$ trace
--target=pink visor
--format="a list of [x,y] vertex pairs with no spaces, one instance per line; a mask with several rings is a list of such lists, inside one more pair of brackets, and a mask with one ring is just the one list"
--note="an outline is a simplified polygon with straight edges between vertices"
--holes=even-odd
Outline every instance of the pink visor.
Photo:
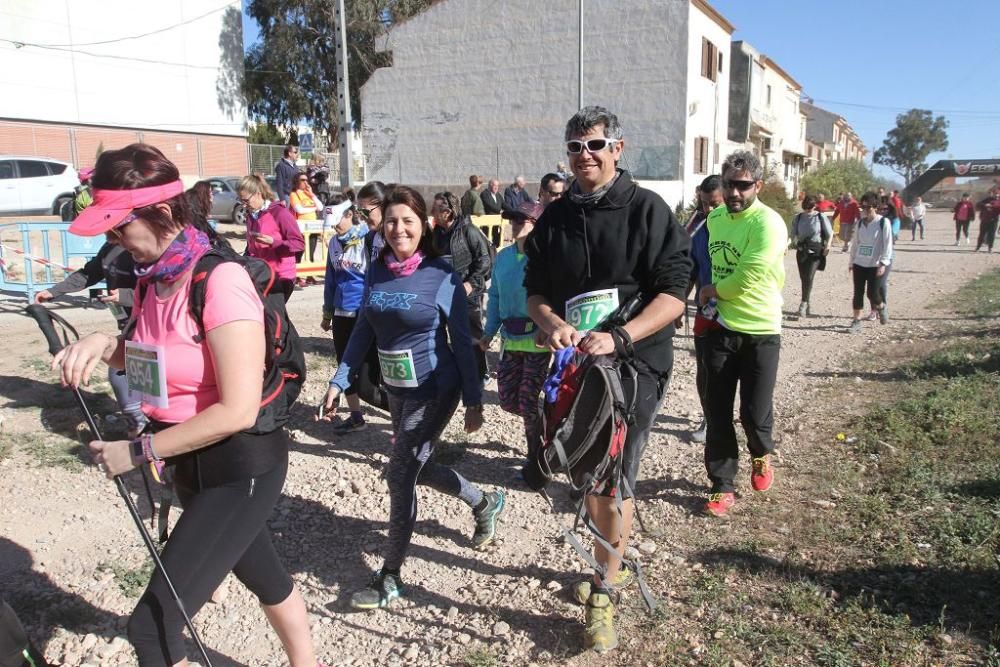
[[117,226],[135,209],[167,201],[184,192],[184,187],[180,179],[163,185],[127,190],[94,189],[93,194],[93,202],[82,211],[70,226],[69,232],[81,236],[94,236],[104,233]]

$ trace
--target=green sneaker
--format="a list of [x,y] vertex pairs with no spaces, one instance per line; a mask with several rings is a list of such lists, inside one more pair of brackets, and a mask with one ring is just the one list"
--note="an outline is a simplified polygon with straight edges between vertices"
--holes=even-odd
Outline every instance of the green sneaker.
[[[573,599],[582,605],[586,605],[592,591],[592,576],[578,582],[573,586],[572,595]],[[635,580],[635,572],[622,563],[613,583],[614,588],[619,589],[625,588],[632,584]]]
[[473,544],[476,549],[481,549],[494,541],[496,534],[496,529],[499,518],[505,507],[505,497],[502,491],[494,491],[483,494],[488,504],[482,511],[473,511],[476,525],[473,537]]
[[387,607],[392,601],[401,597],[403,593],[403,586],[399,576],[391,574],[383,574],[381,569],[374,574],[368,587],[353,594],[350,601],[351,606],[356,609],[374,609]]
[[613,624],[614,612],[614,607],[607,593],[593,593],[586,602],[585,631],[585,647],[602,654],[615,649],[618,645],[618,638]]

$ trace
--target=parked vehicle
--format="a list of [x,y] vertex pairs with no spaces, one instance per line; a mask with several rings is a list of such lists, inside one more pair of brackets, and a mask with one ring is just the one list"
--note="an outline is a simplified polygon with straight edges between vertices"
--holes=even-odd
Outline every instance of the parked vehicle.
[[[219,221],[228,222],[239,225],[245,225],[245,212],[243,204],[239,200],[237,189],[241,177],[229,176],[221,177],[208,177],[202,180],[208,181],[212,187],[213,201],[211,214],[212,218]],[[264,178],[273,190],[277,181],[272,175]]]
[[0,215],[45,215],[58,214],[64,203],[72,201],[74,196],[74,188],[80,184],[77,170],[69,163],[53,159],[32,156],[0,155]]

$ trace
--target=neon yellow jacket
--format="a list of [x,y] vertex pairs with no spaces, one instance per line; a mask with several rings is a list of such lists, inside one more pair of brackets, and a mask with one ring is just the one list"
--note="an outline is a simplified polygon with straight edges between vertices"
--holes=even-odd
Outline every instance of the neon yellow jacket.
[[732,215],[723,204],[710,213],[707,223],[709,231],[709,251],[712,267],[712,279],[719,296],[717,307],[720,323],[729,330],[755,335],[780,334],[782,317],[782,292],[785,276],[783,259],[788,240],[787,228],[780,215],[757,199],[747,209]]

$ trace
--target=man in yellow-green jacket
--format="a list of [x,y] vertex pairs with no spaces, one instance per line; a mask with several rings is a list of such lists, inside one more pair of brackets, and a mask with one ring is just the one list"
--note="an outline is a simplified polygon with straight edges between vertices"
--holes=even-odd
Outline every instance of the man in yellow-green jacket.
[[743,150],[730,155],[722,166],[724,206],[717,207],[708,217],[709,251],[712,268],[712,284],[702,287],[698,301],[720,326],[706,331],[700,345],[700,364],[704,365],[707,379],[705,407],[707,426],[705,466],[712,485],[705,512],[717,516],[725,514],[735,502],[735,478],[738,471],[740,453],[732,417],[737,386],[740,392],[740,418],[752,457],[751,486],[756,491],[768,491],[774,479],[769,457],[773,449],[773,395],[779,359],[784,277],[783,258],[788,241],[786,224],[778,213],[756,198],[763,185],[763,168],[757,156]]

